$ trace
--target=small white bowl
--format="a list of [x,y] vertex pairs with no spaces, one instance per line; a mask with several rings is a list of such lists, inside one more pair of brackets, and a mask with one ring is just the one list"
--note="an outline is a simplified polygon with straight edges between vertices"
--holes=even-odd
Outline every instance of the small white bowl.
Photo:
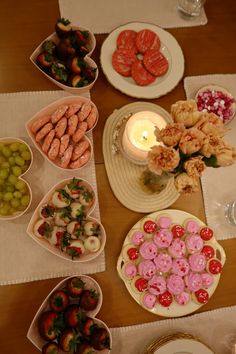
[[97,65],[90,57],[95,48],[96,44],[96,40],[94,34],[87,29],[76,26],[72,26],[72,30],[75,30],[88,31],[90,36],[90,40],[88,44],[90,48],[90,50],[88,54],[84,57],[84,61],[87,63],[89,67],[96,69],[96,73],[95,77],[93,81],[87,85],[82,87],[72,87],[62,83],[56,80],[40,68],[37,63],[37,58],[39,54],[43,51],[42,46],[45,41],[50,40],[57,44],[59,43],[59,39],[55,31],[54,33],[53,33],[43,40],[30,56],[30,60],[36,67],[39,70],[51,81],[59,87],[64,90],[72,94],[80,94],[90,90],[92,88],[98,77],[98,69]]
[[29,150],[31,155],[31,160],[27,170],[22,173],[18,178],[18,179],[23,181],[26,183],[29,193],[30,199],[29,203],[26,208],[22,211],[20,211],[12,215],[0,216],[0,220],[13,220],[20,217],[21,216],[26,213],[30,206],[32,201],[32,192],[31,188],[29,184],[23,177],[29,170],[31,168],[33,161],[33,153],[29,145],[24,140],[14,137],[2,137],[4,138],[0,138],[0,143],[10,143],[17,142],[25,144]]

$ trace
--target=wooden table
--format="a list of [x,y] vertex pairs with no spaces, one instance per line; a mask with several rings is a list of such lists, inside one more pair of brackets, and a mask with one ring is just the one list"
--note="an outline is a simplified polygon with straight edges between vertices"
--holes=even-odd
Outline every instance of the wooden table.
[[[93,275],[102,287],[104,298],[103,305],[98,317],[103,320],[111,327],[129,325],[160,320],[162,319],[142,309],[129,295],[123,283],[117,275],[116,264],[125,235],[129,230],[143,215],[130,211],[118,202],[111,190],[105,170],[102,152],[102,134],[105,122],[114,109],[137,100],[120,93],[108,83],[100,67],[99,60],[100,48],[107,35],[98,35],[96,48],[93,57],[99,66],[100,72],[99,77],[91,92],[92,99],[99,109],[100,119],[94,133],[95,155],[99,199],[102,221],[107,233],[107,242],[105,250],[106,258],[106,272]],[[53,31],[54,25],[59,15],[58,4],[56,0],[43,1],[37,0],[31,2],[27,0],[1,0],[0,43],[0,92],[12,92],[48,90],[58,89],[34,67],[29,60],[29,56],[37,45]],[[172,29],[168,30],[176,38],[183,50],[185,61],[185,76],[215,73],[234,73],[236,60],[235,40],[236,30],[236,5],[235,0],[207,0],[205,8],[208,19],[208,24],[204,26]],[[30,323],[37,309],[47,294],[61,279],[46,280],[16,285],[0,286],[0,350],[1,354],[39,353],[27,339],[26,334]],[[236,304],[236,283],[231,276],[236,273],[236,241],[234,239],[220,242],[225,249],[227,256],[227,260],[220,283],[214,295],[207,305],[200,309],[199,312]],[[190,197],[181,196],[171,207],[192,213],[204,221],[205,217],[202,196],[200,192]],[[171,104],[180,99],[186,99],[182,80],[174,90],[165,96],[149,101],[158,104],[168,111]],[[2,123],[5,117],[1,117]]]

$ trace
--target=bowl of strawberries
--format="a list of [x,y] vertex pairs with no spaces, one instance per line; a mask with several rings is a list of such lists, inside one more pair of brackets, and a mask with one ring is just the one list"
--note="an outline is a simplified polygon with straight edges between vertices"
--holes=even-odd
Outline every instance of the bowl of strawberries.
[[98,283],[92,278],[88,276],[82,275],[80,276],[71,276],[66,278],[57,285],[48,295],[38,310],[28,330],[27,337],[43,354],[60,354],[68,352],[76,354],[97,353],[97,352],[105,354],[110,353],[112,339],[109,329],[104,322],[95,317],[100,310],[102,303],[102,292]]

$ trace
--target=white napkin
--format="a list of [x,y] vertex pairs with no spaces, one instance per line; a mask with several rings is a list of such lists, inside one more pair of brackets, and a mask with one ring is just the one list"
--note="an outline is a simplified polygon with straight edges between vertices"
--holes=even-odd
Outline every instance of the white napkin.
[[215,354],[230,354],[233,347],[236,342],[236,306],[232,306],[189,316],[175,319],[169,319],[138,325],[111,329],[113,344],[111,354],[143,354],[146,348],[155,340],[162,336],[179,332],[189,333],[197,337],[212,348]]
[[207,24],[207,19],[204,9],[198,17],[188,18],[182,18],[177,9],[177,0],[126,0],[113,1],[111,0],[88,0],[84,1],[74,0],[59,0],[60,16],[70,20],[74,24],[90,29],[93,33],[108,33],[117,27],[129,22],[142,22],[155,24],[164,28],[187,27],[203,25]]
[[[105,270],[105,259],[104,252],[98,257],[92,261],[83,263],[75,263],[60,258],[52,254],[40,246],[26,234],[26,229],[33,212],[42,198],[46,193],[52,187],[62,179],[69,178],[74,176],[73,172],[64,172],[49,164],[36,149],[28,136],[24,125],[32,116],[47,105],[61,98],[70,95],[62,91],[42,91],[38,92],[24,92],[18,93],[0,94],[1,128],[1,137],[11,136],[20,138],[26,141],[32,149],[34,157],[33,164],[30,170],[24,177],[29,183],[31,187],[33,195],[33,199],[29,211],[23,216],[11,221],[0,221],[0,234],[1,238],[0,257],[0,285],[26,282],[36,280],[66,276],[77,274],[84,274],[100,272]],[[83,168],[76,176],[86,179],[92,184],[97,195],[97,191],[94,156],[88,165]],[[91,215],[96,218],[100,219],[99,205],[97,204],[94,211]],[[89,92],[83,95],[90,99]],[[92,133],[88,133],[88,137],[92,140]]]
[[[203,194],[206,216],[207,222],[210,227],[214,228],[216,238],[219,240],[236,237],[236,228],[227,223],[224,214],[224,208],[227,203],[233,199],[236,199],[236,190],[235,186],[236,174],[236,163],[227,167],[222,167],[217,169],[208,167],[201,179]],[[194,98],[197,91],[204,86],[213,84],[221,86],[227,89],[234,97],[236,100],[236,74],[218,74],[216,75],[210,75],[186,77],[184,80],[184,85],[187,98]],[[236,119],[234,118],[226,127],[230,129],[226,134],[224,140],[236,148]]]

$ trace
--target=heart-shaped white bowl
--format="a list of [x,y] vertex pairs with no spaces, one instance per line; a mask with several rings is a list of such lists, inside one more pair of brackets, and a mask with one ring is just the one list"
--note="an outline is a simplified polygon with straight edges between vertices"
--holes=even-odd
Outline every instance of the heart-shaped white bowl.
[[[100,238],[100,248],[95,252],[89,252],[87,249],[78,259],[74,258],[72,259],[70,255],[64,251],[50,243],[50,238],[46,239],[45,237],[38,237],[35,232],[34,227],[37,221],[41,219],[39,212],[42,206],[49,203],[52,204],[52,197],[57,190],[63,189],[66,185],[72,181],[71,177],[70,179],[65,179],[56,184],[44,197],[39,204],[37,208],[32,216],[27,228],[28,235],[40,245],[53,254],[63,259],[79,263],[83,262],[87,262],[99,256],[103,250],[105,246],[106,240],[106,233],[104,228],[102,224],[97,220],[90,216],[96,204],[95,194],[93,188],[87,181],[80,179],[83,183],[83,185],[87,185],[89,190],[93,192],[94,199],[92,204],[87,211],[85,209],[85,220],[93,222],[99,225],[100,231],[99,240]],[[52,227],[56,226],[53,219],[51,222]],[[74,221],[77,219],[73,219],[70,221]],[[69,241],[72,241],[71,237]]]
[[[49,310],[49,306],[48,301],[50,296],[55,290],[64,289],[67,281],[71,278],[75,277],[77,275],[73,275],[64,279],[55,286],[45,299],[39,308],[32,321],[30,325],[29,329],[27,333],[27,337],[32,343],[36,347],[41,351],[42,347],[46,342],[40,335],[38,329],[38,320],[42,312]],[[98,313],[102,305],[103,296],[102,291],[98,283],[92,278],[88,276],[82,275],[78,276],[85,284],[85,289],[91,289],[95,290],[99,297],[98,303],[96,307],[93,311],[86,311],[86,315],[93,318],[98,326],[106,328],[110,338],[110,344],[112,340],[110,331],[106,324],[100,320],[95,317]],[[110,353],[110,349],[106,349],[104,350],[98,352],[100,353],[106,354]],[[64,353],[61,350],[60,353]]]
[[87,85],[82,87],[72,87],[62,83],[56,80],[40,68],[37,63],[37,58],[39,54],[43,51],[42,46],[44,42],[50,40],[54,42],[56,44],[58,44],[59,40],[58,36],[55,32],[50,35],[40,43],[38,47],[33,52],[30,57],[31,62],[35,65],[37,69],[41,71],[47,78],[59,87],[64,90],[72,94],[80,94],[85,92],[91,89],[96,81],[98,77],[98,69],[97,65],[90,57],[95,48],[96,44],[96,40],[94,34],[87,29],[76,26],[72,26],[72,30],[76,30],[87,31],[89,32],[89,43],[88,43],[90,50],[88,54],[84,57],[84,60],[88,66],[94,69],[96,69],[96,73],[95,77],[93,81]]
[[[93,148],[92,144],[90,140],[86,134],[95,128],[98,121],[99,114],[96,105],[92,101],[87,98],[80,96],[68,96],[70,97],[65,97],[54,102],[45,107],[34,115],[26,124],[25,127],[29,136],[37,149],[47,160],[51,164],[56,167],[63,170],[74,171],[79,170],[87,165],[91,159],[93,155]],[[62,106],[66,105],[70,107],[72,105],[77,104],[81,104],[79,103],[86,104],[90,104],[93,109],[95,110],[96,114],[96,119],[92,127],[85,131],[83,138],[79,142],[75,144],[70,136],[70,142],[74,147],[78,144],[84,139],[89,143],[90,156],[88,160],[80,167],[72,169],[68,167],[64,168],[60,166],[60,158],[58,157],[52,161],[48,156],[42,149],[44,139],[38,142],[36,140],[36,136],[37,132],[33,134],[32,128],[33,124],[37,121],[41,119],[46,116],[51,116],[56,110]],[[55,128],[57,123],[53,124],[53,129]],[[85,121],[86,122],[88,118],[86,118]]]

